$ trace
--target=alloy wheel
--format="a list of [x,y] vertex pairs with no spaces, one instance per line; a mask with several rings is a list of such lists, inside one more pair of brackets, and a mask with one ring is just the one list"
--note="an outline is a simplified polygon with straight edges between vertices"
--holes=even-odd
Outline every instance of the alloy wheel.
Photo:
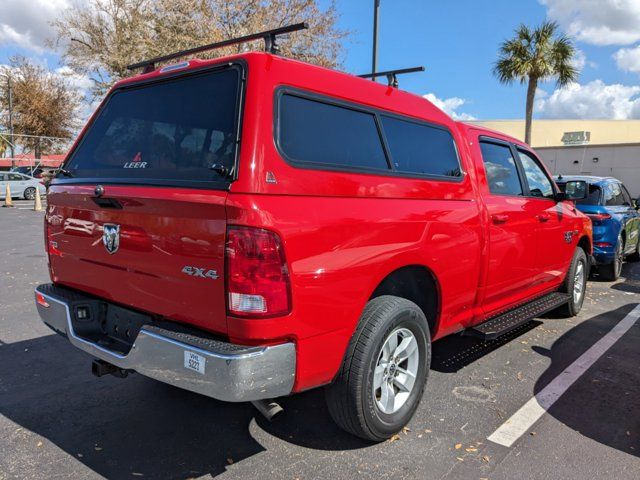
[[413,333],[405,328],[398,328],[391,332],[384,342],[375,367],[372,390],[375,402],[380,411],[386,414],[396,413],[407,401],[413,389],[417,377],[420,358],[418,343]]
[[573,297],[573,301],[575,305],[579,305],[580,302],[584,293],[586,280],[585,269],[585,264],[581,261],[577,264],[574,276]]

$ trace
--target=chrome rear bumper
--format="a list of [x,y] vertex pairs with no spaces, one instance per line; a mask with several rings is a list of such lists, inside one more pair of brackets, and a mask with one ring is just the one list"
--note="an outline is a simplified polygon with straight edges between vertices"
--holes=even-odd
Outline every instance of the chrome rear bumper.
[[[223,401],[240,402],[279,397],[290,394],[294,384],[296,355],[294,343],[287,343],[263,347],[246,347],[181,332],[168,330],[152,323],[142,326],[129,352],[125,354],[113,351],[76,334],[73,327],[71,305],[82,300],[84,294],[49,284],[36,287],[36,304],[42,321],[55,331],[67,337],[71,344],[95,357],[123,369],[133,370],[148,377]],[[198,371],[185,367],[189,353],[198,355],[202,362]]]

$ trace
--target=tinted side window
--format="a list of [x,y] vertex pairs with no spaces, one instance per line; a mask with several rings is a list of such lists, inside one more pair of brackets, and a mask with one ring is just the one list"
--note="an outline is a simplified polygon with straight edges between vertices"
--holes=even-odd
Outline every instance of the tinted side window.
[[624,204],[624,200],[621,189],[619,184],[615,183],[612,183],[606,186],[605,203],[608,206],[621,206]]
[[302,163],[334,165],[348,167],[382,169],[389,169],[373,113],[372,114],[287,94],[283,94],[280,99],[278,142],[283,151],[292,161]]
[[12,173],[9,173],[8,176],[9,181],[23,181],[24,179],[21,175]]
[[621,190],[622,190],[623,200],[625,206],[632,206],[632,200],[630,195],[628,191],[624,185],[620,184]]
[[531,196],[550,199],[554,199],[554,190],[551,182],[539,164],[531,155],[524,151],[518,150],[518,153],[523,167]]
[[439,128],[386,116],[382,116],[382,124],[396,171],[402,172],[455,177],[459,177],[461,173],[459,162],[452,135],[446,130]]
[[485,142],[480,143],[489,188],[492,194],[515,195],[522,195],[523,193],[515,161],[508,146]]

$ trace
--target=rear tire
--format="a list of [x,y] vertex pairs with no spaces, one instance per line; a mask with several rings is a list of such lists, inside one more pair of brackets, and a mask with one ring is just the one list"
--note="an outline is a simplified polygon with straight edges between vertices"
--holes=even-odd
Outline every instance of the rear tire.
[[586,255],[583,249],[578,246],[575,251],[566,277],[560,291],[569,295],[570,298],[568,303],[558,308],[556,312],[565,317],[572,317],[577,315],[581,309],[585,298],[587,281],[589,274],[589,263]]
[[33,187],[29,187],[25,189],[24,194],[24,198],[27,200],[34,200],[36,195],[36,189]]
[[604,265],[600,265],[598,268],[598,271],[602,279],[608,281],[615,281],[619,279],[621,274],[624,257],[623,253],[624,251],[624,245],[621,237],[619,236],[617,241],[614,259],[612,263]]
[[[326,388],[326,399],[329,411],[336,424],[349,433],[370,441],[384,441],[399,431],[409,422],[418,406],[422,397],[430,364],[431,348],[428,323],[422,310],[414,303],[403,298],[385,295],[369,301],[362,314],[357,328],[350,342],[341,368],[334,382]],[[408,373],[413,371],[415,378]]]

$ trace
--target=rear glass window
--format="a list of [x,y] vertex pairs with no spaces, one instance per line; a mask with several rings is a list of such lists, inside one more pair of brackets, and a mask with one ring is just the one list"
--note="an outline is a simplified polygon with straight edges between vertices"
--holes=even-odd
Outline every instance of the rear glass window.
[[452,177],[459,177],[461,172],[453,137],[447,130],[392,117],[382,116],[382,124],[396,170],[401,172]]
[[239,103],[239,68],[232,67],[221,71],[210,72],[122,90],[112,95],[72,156],[66,167],[77,177],[204,181],[220,180],[220,174],[211,168],[215,165],[223,165],[229,172],[234,168],[237,144],[237,122]]
[[373,114],[292,95],[283,94],[279,104],[279,118],[278,143],[284,154],[293,162],[354,168],[384,169],[388,171],[388,165],[379,134]]
[[[586,198],[577,200],[576,201],[577,204],[586,205],[599,205],[602,192],[601,188],[599,186],[588,184],[588,194]],[[566,187],[566,183],[557,183],[558,187],[561,192],[565,192]]]

